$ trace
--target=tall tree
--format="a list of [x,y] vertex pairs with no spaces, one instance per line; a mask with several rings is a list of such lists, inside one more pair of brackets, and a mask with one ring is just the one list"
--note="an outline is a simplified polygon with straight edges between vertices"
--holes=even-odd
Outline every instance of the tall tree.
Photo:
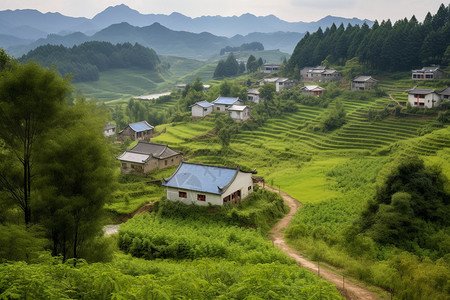
[[62,255],[63,259],[72,258],[78,258],[83,251],[95,237],[102,234],[101,219],[104,204],[111,194],[113,187],[114,175],[110,149],[103,136],[103,125],[106,120],[100,109],[93,105],[82,103],[70,107],[66,107],[60,118],[60,125],[49,132],[43,148],[38,157],[39,167],[39,201],[36,207],[36,213],[48,231],[48,235],[52,243],[52,248],[53,255]]
[[[13,189],[0,180],[1,184],[8,190],[24,213],[25,224],[29,224],[31,220],[31,212],[32,168],[35,149],[35,145],[40,139],[43,133],[54,125],[55,117],[65,100],[71,88],[68,80],[61,78],[54,70],[45,69],[34,63],[24,65],[16,65],[10,69],[5,69],[0,75],[0,139],[4,141],[6,146],[20,163],[22,167],[23,176],[19,194]],[[6,174],[2,173],[0,177],[5,178]]]

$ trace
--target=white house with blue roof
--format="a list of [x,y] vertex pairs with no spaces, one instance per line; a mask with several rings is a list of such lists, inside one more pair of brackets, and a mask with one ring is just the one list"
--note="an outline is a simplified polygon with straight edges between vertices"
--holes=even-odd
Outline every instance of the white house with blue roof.
[[200,101],[202,102],[198,102],[191,106],[192,117],[204,117],[209,114],[213,111],[213,104],[206,101]]
[[256,170],[252,172],[243,172],[239,167],[235,168],[220,167],[207,165],[182,162],[178,168],[172,176],[163,180],[162,185],[166,187],[167,191],[167,199],[173,201],[180,201],[186,204],[209,205],[225,205],[228,203],[236,203],[248,197],[253,191],[253,183],[252,174],[256,174]]
[[214,106],[214,111],[225,113],[229,112],[227,110],[227,109],[234,105],[242,105],[244,104],[243,101],[238,98],[226,97],[218,97],[217,99],[212,102]]
[[128,124],[128,126],[124,129],[118,133],[118,139],[121,140],[125,140],[126,137],[130,137],[131,141],[137,140],[135,139],[140,140],[149,141],[153,134],[154,128],[154,127],[147,122],[146,121],[143,121],[139,122]]

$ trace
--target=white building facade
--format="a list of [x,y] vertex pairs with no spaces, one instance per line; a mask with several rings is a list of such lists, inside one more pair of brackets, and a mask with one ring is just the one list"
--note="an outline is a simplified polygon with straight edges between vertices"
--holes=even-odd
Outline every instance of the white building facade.
[[226,205],[230,203],[238,203],[248,197],[253,191],[253,183],[252,174],[257,172],[244,172],[238,168],[228,168],[182,162],[178,168],[172,176],[163,180],[162,185],[166,187],[167,199],[171,201],[180,201],[186,204],[207,205]]

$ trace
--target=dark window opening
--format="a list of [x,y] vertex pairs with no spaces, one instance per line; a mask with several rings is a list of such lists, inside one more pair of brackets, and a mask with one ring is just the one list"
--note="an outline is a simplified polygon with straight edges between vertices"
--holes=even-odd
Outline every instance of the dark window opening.
[[197,200],[200,201],[206,201],[206,196],[204,195],[198,194],[197,196]]
[[185,192],[179,192],[179,197],[182,198],[187,198],[187,193]]

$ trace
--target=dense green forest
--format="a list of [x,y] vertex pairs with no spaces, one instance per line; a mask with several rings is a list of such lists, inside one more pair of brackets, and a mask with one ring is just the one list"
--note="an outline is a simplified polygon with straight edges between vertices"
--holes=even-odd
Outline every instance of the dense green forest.
[[251,43],[245,43],[240,46],[236,47],[227,46],[227,47],[221,49],[220,51],[220,55],[224,55],[226,52],[230,52],[249,51],[260,51],[264,50],[264,46],[259,42],[253,42]]
[[414,15],[409,19],[398,20],[394,24],[389,20],[380,23],[376,20],[371,29],[367,24],[354,26],[348,25],[345,29],[342,24],[338,27],[334,25],[324,31],[320,29],[313,33],[307,33],[297,45],[286,67],[286,71],[291,75],[298,77],[300,69],[306,66],[320,65],[325,59],[329,64],[343,65],[352,58],[358,57],[360,62],[372,70],[393,72],[410,70],[414,68],[420,68],[431,64],[450,65],[450,4],[446,8],[443,3],[435,15],[428,14],[421,24]]
[[99,79],[99,72],[105,71],[110,69],[125,68],[140,68],[148,70],[156,70],[160,64],[159,58],[154,50],[142,46],[138,44],[133,45],[129,43],[119,44],[114,45],[108,42],[93,41],[69,48],[63,46],[47,45],[36,48],[20,58],[22,62],[34,61],[39,63],[43,66],[56,66],[59,72],[63,77],[71,73],[75,82],[91,81],[95,81]]

